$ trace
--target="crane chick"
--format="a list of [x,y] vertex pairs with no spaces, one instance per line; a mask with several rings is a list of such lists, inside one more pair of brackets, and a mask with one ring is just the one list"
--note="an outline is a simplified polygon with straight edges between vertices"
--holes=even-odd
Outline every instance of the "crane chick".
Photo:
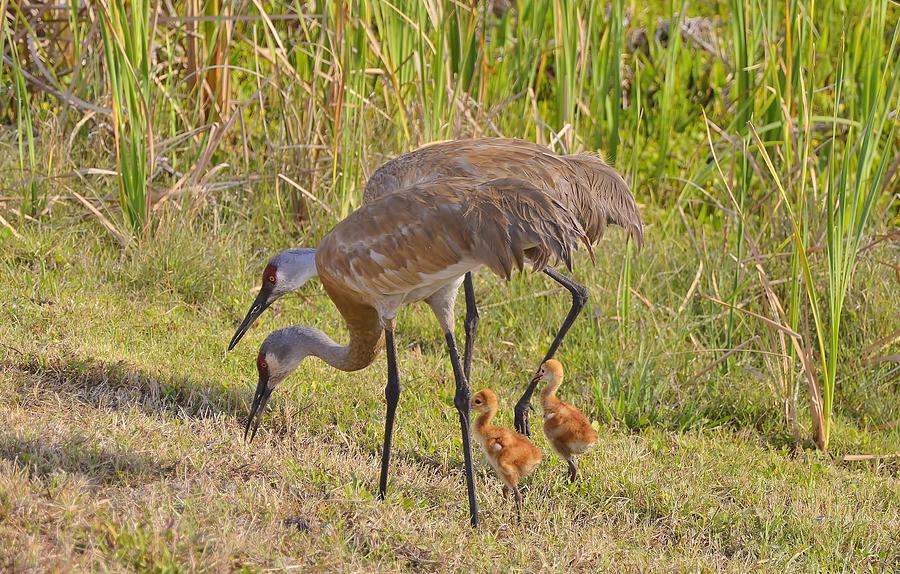
[[563,368],[560,362],[552,358],[543,363],[533,381],[544,381],[549,383],[541,392],[541,402],[544,413],[544,433],[552,447],[567,463],[569,468],[569,481],[575,481],[577,474],[577,468],[574,462],[574,457],[585,453],[596,443],[598,436],[592,427],[589,420],[575,407],[557,398],[556,393],[563,381]]
[[503,484],[504,499],[512,490],[519,520],[521,520],[522,495],[518,487],[520,480],[532,473],[542,459],[541,451],[530,442],[527,437],[512,430],[495,426],[491,422],[498,409],[498,401],[494,392],[489,389],[484,389],[473,396],[470,404],[472,409],[477,415],[473,430],[476,438],[483,448],[486,457]]

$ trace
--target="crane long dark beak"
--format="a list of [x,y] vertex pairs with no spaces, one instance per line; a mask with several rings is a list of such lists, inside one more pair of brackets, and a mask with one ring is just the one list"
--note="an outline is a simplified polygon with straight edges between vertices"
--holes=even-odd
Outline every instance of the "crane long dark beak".
[[228,346],[228,351],[232,350],[245,334],[256,319],[270,306],[274,299],[269,300],[272,290],[270,284],[266,284],[259,292],[248,312],[234,334]]
[[[249,442],[251,442],[255,436],[259,427],[266,405],[271,395],[272,391],[268,386],[268,382],[267,378],[261,376],[259,380],[245,430],[244,438],[245,442],[250,433]],[[252,425],[252,434],[250,431]]]

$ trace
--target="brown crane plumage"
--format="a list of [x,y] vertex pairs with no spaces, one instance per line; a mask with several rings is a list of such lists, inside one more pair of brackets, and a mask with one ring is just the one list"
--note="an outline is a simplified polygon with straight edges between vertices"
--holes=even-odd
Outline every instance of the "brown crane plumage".
[[335,226],[320,243],[315,255],[315,267],[323,286],[345,320],[351,338],[348,345],[339,345],[318,329],[298,325],[272,333],[262,345],[257,361],[259,380],[246,430],[255,433],[269,397],[274,389],[308,356],[314,356],[343,371],[359,370],[371,364],[381,348],[382,331],[387,349],[388,381],[385,392],[387,407],[379,496],[385,496],[394,417],[400,393],[394,338],[396,314],[401,305],[424,300],[433,310],[445,334],[456,383],[455,405],[460,417],[469,501],[473,525],[478,523],[469,438],[469,388],[455,343],[453,307],[464,274],[484,265],[505,279],[529,261],[538,272],[553,258],[571,267],[571,255],[581,243],[590,244],[575,215],[544,192],[522,180],[502,179],[477,184],[466,178],[447,178],[413,185],[406,193],[389,194],[368,203]]
[[387,195],[351,214],[328,234],[319,245],[316,255],[319,277],[324,282],[338,274],[344,283],[366,282],[365,290],[381,289],[380,293],[404,292],[407,287],[418,284],[422,274],[439,274],[449,279],[463,276],[456,267],[470,265],[466,260],[475,260],[506,280],[514,269],[522,269],[526,257],[532,262],[533,270],[541,271],[554,256],[571,269],[571,255],[579,243],[588,244],[586,236],[574,215],[529,183],[509,178],[478,184],[467,178],[445,178],[413,185],[403,193]]
[[[573,214],[592,244],[600,239],[608,223],[622,226],[639,247],[643,242],[643,228],[637,206],[623,178],[599,157],[585,154],[560,156],[537,144],[511,138],[480,138],[439,142],[427,145],[387,162],[369,178],[364,193],[364,205],[394,193],[419,193],[421,183],[451,178],[464,178],[472,184],[502,178],[515,178],[527,181]],[[303,284],[308,278],[306,264],[297,266],[302,277],[282,280],[285,265],[277,260],[289,252],[283,252],[271,260],[264,271],[262,287],[250,310],[232,338],[229,349],[233,348],[259,314],[277,298]],[[585,287],[548,266],[543,268],[544,273],[565,287],[572,295],[572,307],[541,362],[551,359],[586,302],[589,293]],[[471,273],[466,273],[464,282],[466,307],[463,372],[469,378],[475,334],[479,318]],[[519,431],[530,435],[528,413],[535,386],[531,383],[515,407],[515,427]],[[394,233],[391,213],[382,229],[387,233]],[[297,252],[289,259],[302,259],[311,255]],[[427,243],[419,247],[426,250]]]
[[408,188],[415,183],[448,177],[462,177],[477,181],[511,177],[524,180],[541,189],[575,214],[592,244],[599,240],[608,224],[622,226],[639,247],[643,242],[643,227],[637,206],[624,179],[598,156],[585,154],[561,156],[535,143],[509,138],[481,138],[446,141],[429,144],[388,162],[375,171],[366,184],[363,203]]

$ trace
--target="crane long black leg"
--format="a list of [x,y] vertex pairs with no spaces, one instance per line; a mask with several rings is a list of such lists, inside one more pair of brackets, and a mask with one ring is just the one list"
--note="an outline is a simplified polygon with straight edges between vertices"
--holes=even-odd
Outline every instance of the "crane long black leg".
[[[551,267],[545,267],[544,273],[565,287],[572,294],[572,305],[570,310],[541,363],[552,358],[569,329],[583,308],[588,298],[588,290],[583,286],[561,274]],[[532,381],[514,408],[515,415],[514,424],[517,432],[530,436],[529,412],[531,408],[530,402],[537,383]]]
[[385,396],[387,405],[384,440],[378,497],[382,500],[385,498],[387,483],[394,420],[401,390],[397,365],[393,331],[385,329],[385,340],[388,374]]
[[466,272],[464,280],[464,289],[466,309],[466,314],[464,322],[465,335],[463,364],[466,381],[470,380],[471,365],[473,355],[474,341],[479,321],[479,315],[476,303],[472,276],[471,272]]
[[469,414],[470,389],[462,367],[453,332],[447,332],[445,335],[453,369],[456,386],[454,402],[459,415],[464,455],[465,473],[467,490],[471,521],[472,526],[478,526],[479,518],[475,488],[474,473],[471,451],[469,424],[470,419]]

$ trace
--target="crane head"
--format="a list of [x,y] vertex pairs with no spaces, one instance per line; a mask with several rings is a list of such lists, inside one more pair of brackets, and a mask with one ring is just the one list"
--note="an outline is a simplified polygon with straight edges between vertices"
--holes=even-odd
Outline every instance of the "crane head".
[[228,346],[229,351],[234,348],[257,318],[274,302],[282,296],[300,288],[311,278],[317,276],[315,260],[315,249],[309,248],[299,248],[284,250],[270,259],[265,268],[262,275],[262,284],[256,297],[245,317],[236,330]]
[[269,335],[260,348],[256,361],[258,376],[258,382],[245,430],[244,438],[252,441],[259,427],[267,403],[274,389],[280,384],[298,367],[300,363],[309,353],[305,344],[308,330],[303,327],[293,326],[273,332]]

